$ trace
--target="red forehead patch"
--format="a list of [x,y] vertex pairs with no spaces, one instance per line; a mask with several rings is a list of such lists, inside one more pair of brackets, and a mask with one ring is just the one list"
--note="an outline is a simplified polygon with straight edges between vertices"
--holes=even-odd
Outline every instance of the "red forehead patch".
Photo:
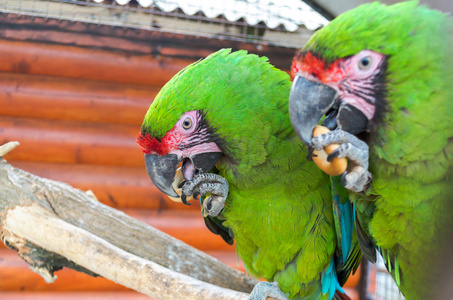
[[159,141],[151,135],[152,134],[146,133],[142,134],[140,131],[137,136],[136,141],[141,149],[143,153],[150,154],[156,154],[163,155],[167,154],[170,150],[165,144]]
[[327,66],[324,60],[316,56],[309,52],[304,54],[296,55],[293,60],[291,69],[293,77],[300,73],[305,76],[312,76],[322,82],[326,83],[333,82],[337,82],[345,76],[343,71],[340,66],[340,59]]
[[139,145],[143,153],[152,154],[164,155],[168,153],[172,150],[178,149],[178,145],[184,140],[184,137],[179,133],[177,131],[174,126],[174,128],[166,133],[164,137],[160,141],[148,133],[143,133],[139,132],[138,137],[137,135],[136,141]]

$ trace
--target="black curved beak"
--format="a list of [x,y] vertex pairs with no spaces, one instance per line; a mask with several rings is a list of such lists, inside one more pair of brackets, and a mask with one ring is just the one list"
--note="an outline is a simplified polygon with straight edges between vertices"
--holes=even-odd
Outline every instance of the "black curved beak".
[[145,164],[147,172],[150,178],[158,189],[167,195],[173,197],[180,197],[176,192],[172,186],[178,166],[180,160],[176,154],[159,155],[155,154],[145,154]]
[[[179,163],[182,159],[178,158],[176,154],[159,155],[153,154],[145,154],[145,163],[147,172],[150,178],[158,189],[169,196],[179,198],[179,196],[172,186]],[[204,172],[209,172],[215,165],[222,155],[222,152],[207,152],[193,155],[189,158],[197,171]]]
[[289,98],[289,112],[291,121],[294,128],[299,137],[306,146],[310,147],[311,144],[313,128],[318,124],[320,120],[329,110],[335,103],[337,93],[333,88],[318,82],[312,81],[300,76],[296,76],[292,85]]

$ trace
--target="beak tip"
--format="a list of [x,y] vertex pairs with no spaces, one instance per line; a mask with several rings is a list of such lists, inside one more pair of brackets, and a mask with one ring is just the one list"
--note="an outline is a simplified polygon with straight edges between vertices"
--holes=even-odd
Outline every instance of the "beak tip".
[[179,161],[178,157],[174,154],[161,156],[153,154],[145,154],[145,164],[147,172],[150,178],[158,189],[167,195],[171,197],[179,198],[179,196],[174,189],[172,185],[174,180]]

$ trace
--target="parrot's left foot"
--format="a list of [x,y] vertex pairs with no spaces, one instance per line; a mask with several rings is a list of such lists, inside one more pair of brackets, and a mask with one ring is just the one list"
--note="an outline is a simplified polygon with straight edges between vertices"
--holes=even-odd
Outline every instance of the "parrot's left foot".
[[269,297],[280,300],[288,300],[288,298],[279,288],[276,282],[275,283],[267,282],[258,282],[260,283],[256,284],[250,295],[249,300],[266,300],[268,296]]
[[342,176],[342,184],[348,189],[355,192],[362,192],[366,190],[372,179],[372,174],[368,171],[369,161],[369,149],[366,143],[355,136],[343,130],[339,129],[314,137],[311,142],[315,150],[321,150],[326,146],[335,143],[340,144],[339,148],[329,154],[327,158],[329,162],[336,157],[340,158],[345,157],[349,159],[349,164],[347,169]]
[[218,216],[224,208],[225,204],[226,197],[227,197],[229,188],[228,181],[219,175],[211,173],[198,173],[191,181],[187,181],[182,188],[181,198],[189,196],[193,194],[194,198],[201,194],[203,196],[209,193],[211,194],[208,198],[204,200],[203,207],[207,214],[211,216]]

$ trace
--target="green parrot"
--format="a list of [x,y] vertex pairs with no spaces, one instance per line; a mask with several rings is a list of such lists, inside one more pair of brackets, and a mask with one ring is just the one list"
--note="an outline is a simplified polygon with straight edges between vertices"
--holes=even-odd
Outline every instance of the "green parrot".
[[[442,278],[452,274],[443,268],[446,245],[452,233],[452,214],[453,116],[453,34],[452,18],[412,1],[387,6],[377,2],[360,6],[341,15],[315,34],[294,58],[292,68],[294,79],[290,94],[289,105],[290,118],[297,133],[309,150],[317,150],[336,142],[341,146],[328,156],[329,161],[336,157],[348,157],[349,164],[341,179],[344,186],[351,191],[350,197],[357,211],[356,229],[363,253],[371,262],[376,260],[376,248],[382,254],[387,267],[403,294],[409,299],[440,299],[438,292],[446,287],[437,284]],[[326,134],[313,137],[312,130],[321,121],[331,131]]]
[[[294,298],[313,299],[348,299],[341,287],[352,271],[356,269],[361,258],[360,248],[354,234],[352,205],[345,196],[347,192],[341,185],[336,183],[305,158],[307,151],[292,127],[288,112],[288,100],[291,82],[287,73],[277,69],[267,62],[267,58],[240,51],[231,53],[230,49],[223,49],[185,68],[171,79],[158,94],[147,112],[137,140],[144,154],[147,171],[152,181],[162,192],[187,204],[187,196],[208,196],[201,204],[207,227],[230,244],[235,240],[237,253],[243,261],[248,273],[279,284],[262,282],[252,291],[251,299],[265,299],[270,296],[280,299]],[[177,187],[181,188],[181,194],[177,194],[173,182],[179,164],[184,179]]]

